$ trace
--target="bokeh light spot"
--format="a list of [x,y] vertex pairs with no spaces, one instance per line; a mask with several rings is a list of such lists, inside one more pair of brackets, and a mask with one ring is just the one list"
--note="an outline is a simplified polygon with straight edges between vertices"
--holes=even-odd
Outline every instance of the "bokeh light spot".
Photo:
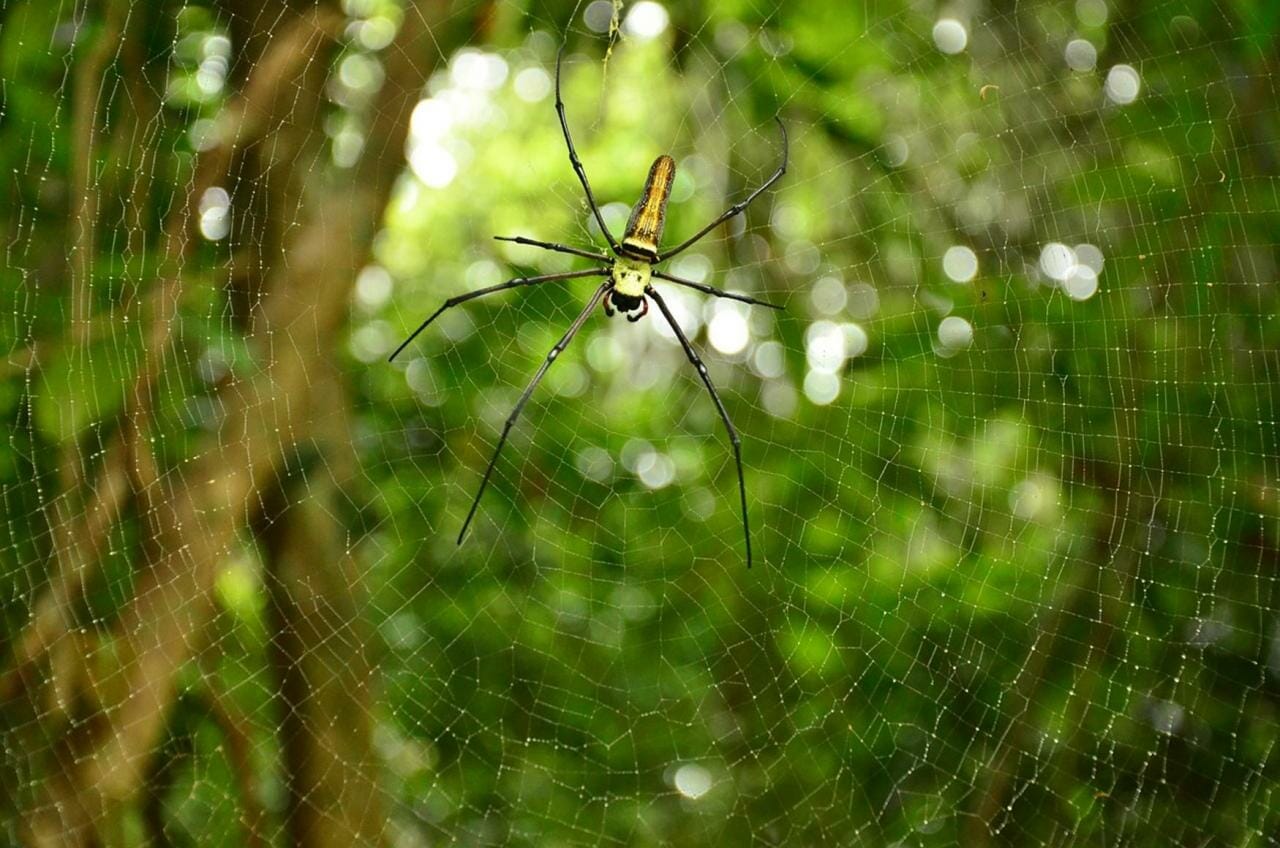
[[948,316],[941,321],[937,331],[939,343],[945,348],[952,351],[958,351],[969,347],[973,343],[974,333],[972,325],[968,320],[958,316]]
[[976,254],[971,248],[961,245],[955,245],[948,248],[943,257],[943,269],[948,278],[955,282],[970,282],[978,273],[978,259]]
[[1108,73],[1105,84],[1106,93],[1109,99],[1118,104],[1122,105],[1131,103],[1137,99],[1141,86],[1140,77],[1136,69],[1126,64],[1120,64],[1112,67]]
[[950,18],[944,18],[937,21],[933,28],[932,34],[935,45],[943,53],[953,55],[961,53],[966,47],[968,40],[968,31],[960,21]]
[[675,787],[679,793],[687,798],[695,800],[705,795],[712,788],[712,776],[706,768],[693,763],[687,763],[682,765],[675,771],[674,781]]
[[648,40],[656,37],[666,30],[669,23],[669,15],[666,9],[660,4],[651,0],[643,0],[633,5],[623,21],[622,28],[624,33],[640,40]]

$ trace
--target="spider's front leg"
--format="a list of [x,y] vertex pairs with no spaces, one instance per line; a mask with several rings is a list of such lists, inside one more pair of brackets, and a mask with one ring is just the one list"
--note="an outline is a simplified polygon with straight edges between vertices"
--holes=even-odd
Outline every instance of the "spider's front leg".
[[606,291],[603,297],[602,303],[604,311],[607,317],[613,317],[616,311],[611,302],[612,288]]
[[649,304],[647,298],[641,296],[641,306],[640,311],[627,315],[627,320],[632,323],[634,323],[638,321],[646,315],[649,309]]

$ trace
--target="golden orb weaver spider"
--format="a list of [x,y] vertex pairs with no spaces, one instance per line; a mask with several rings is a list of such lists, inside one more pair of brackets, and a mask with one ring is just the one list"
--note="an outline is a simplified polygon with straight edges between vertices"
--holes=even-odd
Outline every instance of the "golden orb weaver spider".
[[654,267],[692,246],[718,226],[744,211],[750,203],[785,174],[788,157],[788,141],[785,126],[778,118],[782,141],[782,161],[776,171],[759,187],[676,247],[660,252],[659,245],[665,224],[665,213],[675,174],[675,161],[667,154],[659,156],[651,167],[642,196],[633,209],[621,244],[615,239],[604,220],[572,140],[561,94],[562,47],[556,61],[555,106],[572,167],[578,176],[591,211],[614,256],[522,237],[494,237],[503,240],[605,262],[604,267],[514,279],[449,299],[416,328],[388,358],[392,361],[445,310],[483,295],[527,285],[595,276],[606,278],[545,359],[509,414],[456,542],[461,544],[515,421],[556,358],[566,348],[599,303],[608,317],[621,312],[632,323],[647,315],[649,298],[656,304],[707,389],[726,428],[732,444],[737,472],[748,569],[753,561],[740,438],[710,378],[708,371],[651,280],[658,279],[715,296],[778,309],[779,306],[665,273]]

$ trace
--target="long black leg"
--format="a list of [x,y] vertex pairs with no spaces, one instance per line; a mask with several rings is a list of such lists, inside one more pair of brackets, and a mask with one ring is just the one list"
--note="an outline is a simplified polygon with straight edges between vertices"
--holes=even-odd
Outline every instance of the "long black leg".
[[782,311],[783,307],[746,296],[729,292],[704,284],[676,277],[666,273],[655,270],[651,272],[653,277],[703,292],[714,296],[731,299],[751,304],[764,306]]
[[481,497],[488,483],[501,451],[515,422],[534,391],[552,364],[575,336],[612,284],[607,280],[596,291],[592,298],[557,344],[553,347],[512,410],[505,423],[497,445],[485,472],[466,519],[459,534],[457,544],[461,544],[468,527],[476,513]]
[[399,354],[444,311],[452,307],[475,298],[488,294],[513,288],[545,282],[604,275],[609,273],[608,269],[590,269],[585,270],[511,279],[506,282],[447,299],[444,304],[419,325],[396,349],[389,357],[388,361],[394,361]]
[[661,254],[656,261],[660,262],[675,256],[694,244],[716,227],[745,210],[753,200],[778,180],[785,174],[788,162],[788,139],[785,127],[780,118],[776,118],[782,135],[782,161],[779,167],[768,180],[739,203],[735,204],[693,236],[675,247]]
[[710,378],[706,367],[695,351],[661,296],[652,286],[647,286],[646,292],[654,301],[678,339],[688,359],[695,367],[715,404],[728,432],[733,448],[738,477],[746,551],[747,567],[750,568],[752,563],[752,553],[743,468],[741,456],[741,440]]
[[621,248],[606,225],[592,191],[584,168],[577,154],[566,119],[564,105],[561,95],[561,68],[564,46],[562,45],[557,57],[555,87],[555,106],[562,129],[572,167],[579,178],[589,204],[598,224],[614,252],[620,254]]
[[535,240],[521,236],[511,237],[494,236],[495,240],[504,241],[534,246],[548,250],[569,254],[605,262],[611,261],[607,255],[588,251],[566,245]]

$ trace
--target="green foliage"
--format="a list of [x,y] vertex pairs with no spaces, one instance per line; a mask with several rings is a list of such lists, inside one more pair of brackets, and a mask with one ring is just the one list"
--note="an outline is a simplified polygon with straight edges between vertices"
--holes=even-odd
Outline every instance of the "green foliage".
[[[510,407],[596,282],[558,282],[475,301],[442,317],[395,366],[384,355],[446,297],[522,275],[588,267],[588,261],[491,240],[514,235],[601,247],[569,166],[547,86],[566,4],[499,4],[469,54],[504,63],[505,81],[481,94],[441,71],[426,92],[452,109],[414,128],[458,169],[445,186],[405,173],[367,269],[354,269],[351,323],[336,336],[360,466],[341,504],[381,673],[375,740],[396,826],[425,840],[519,844],[1265,844],[1277,830],[1277,544],[1275,351],[1280,348],[1273,155],[1276,22],[1266,2],[1114,4],[1099,24],[1071,0],[1008,4],[968,20],[967,51],[952,57],[934,48],[932,5],[827,2],[671,4],[673,27],[651,42],[623,37],[604,62],[604,40],[572,36],[563,83],[569,121],[598,199],[630,208],[653,157],[669,150],[680,164],[665,240],[677,243],[773,171],[778,153],[774,114],[791,130],[791,168],[777,190],[693,250],[683,272],[786,305],[786,312],[744,311],[751,338],[743,353],[720,353],[705,326],[718,313],[700,297],[679,298],[742,439],[758,568],[745,570],[731,450],[715,410],[679,348],[650,327],[592,316],[516,425],[465,545],[453,543]],[[101,217],[90,338],[68,322],[69,121],[47,95],[72,48],[23,35],[57,29],[57,4],[23,2],[2,11],[0,169],[8,175],[2,335],[13,351],[37,347],[32,366],[5,372],[0,401],[11,435],[0,456],[5,525],[0,541],[7,643],[55,559],[47,527],[64,456],[96,464],[144,359],[142,299],[159,284],[158,219],[193,177],[193,127],[225,102],[196,79],[223,19],[197,4],[163,25],[167,75],[152,148],[153,209],[132,225],[112,194]],[[196,673],[164,743],[187,757],[163,803],[175,834],[233,842],[234,777],[198,691],[212,679],[251,717],[269,810],[280,815],[269,656],[273,637],[258,552],[247,543],[215,583],[220,615],[207,679]],[[179,325],[155,390],[154,452],[167,486],[223,439],[221,410],[291,337],[252,338],[243,313],[244,255],[205,239],[184,268]],[[81,618],[105,629],[129,591],[150,531],[127,513]],[[834,401],[813,390],[806,346],[818,322],[858,326],[867,347],[839,367]],[[1047,243],[1097,244],[1106,258],[1096,296],[1076,301],[1038,266]],[[336,85],[324,128],[336,163],[366,121]],[[1106,69],[1123,61],[1141,70],[1141,96],[1128,105],[1106,99]],[[971,283],[949,279],[942,258],[953,245],[972,248],[980,267]],[[1062,59],[1066,41],[1083,36],[1099,50],[1096,70],[1072,72]],[[107,196],[133,161],[114,146],[100,164]],[[690,798],[675,775],[690,763],[711,774],[706,794]],[[938,334],[944,317],[967,321],[973,343],[948,348]],[[351,2],[351,15],[396,19],[398,6]],[[845,301],[825,308],[817,288],[835,278]],[[645,463],[669,463],[669,478],[646,477]],[[778,368],[763,364],[766,343],[781,350]]]
[[52,442],[77,439],[90,424],[102,421],[119,411],[126,393],[132,387],[142,348],[136,328],[132,333],[127,329],[112,333],[110,337],[84,346],[70,345],[48,364],[41,374],[41,386],[31,397],[33,418],[41,433]]

